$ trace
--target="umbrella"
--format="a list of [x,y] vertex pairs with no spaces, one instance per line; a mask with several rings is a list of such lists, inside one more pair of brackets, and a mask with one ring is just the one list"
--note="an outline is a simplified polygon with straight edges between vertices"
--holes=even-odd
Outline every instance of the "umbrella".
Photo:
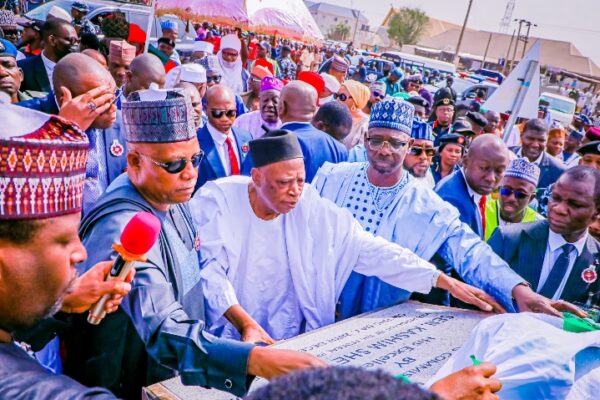
[[192,20],[201,22],[206,21],[219,24],[227,25],[246,26],[249,20],[246,8],[245,0],[156,0],[157,4],[157,15],[173,14],[179,16],[183,21]]
[[300,0],[246,0],[248,14],[250,17],[250,25],[252,30],[265,34],[277,35],[295,39],[315,42],[316,41],[322,41],[324,38],[314,19],[303,2]]

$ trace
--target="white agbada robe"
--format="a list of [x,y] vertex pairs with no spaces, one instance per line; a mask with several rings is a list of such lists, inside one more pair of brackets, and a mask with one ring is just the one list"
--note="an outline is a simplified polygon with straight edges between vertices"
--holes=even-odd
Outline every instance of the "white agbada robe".
[[[321,197],[313,187],[307,184],[295,209],[268,222],[258,219],[251,210],[248,193],[249,177],[232,176],[206,183],[195,195],[190,202],[193,218],[201,239],[201,273],[206,301],[206,317],[210,329],[227,337],[240,337],[222,314],[234,304],[239,304],[275,339],[288,338],[333,323],[337,300],[351,272],[356,271],[369,276],[377,276],[388,283],[410,291],[428,293],[438,273],[433,265],[406,249],[364,231],[348,211]],[[269,234],[266,239],[251,236]]]

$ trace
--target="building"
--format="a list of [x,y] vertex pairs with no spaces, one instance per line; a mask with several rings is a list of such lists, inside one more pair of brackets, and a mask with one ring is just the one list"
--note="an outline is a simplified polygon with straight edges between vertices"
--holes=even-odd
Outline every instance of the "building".
[[304,2],[324,36],[327,38],[329,33],[333,31],[337,25],[342,24],[348,26],[349,37],[346,38],[346,42],[354,41],[354,48],[359,48],[366,41],[369,36],[369,20],[358,10],[322,2],[303,1]]

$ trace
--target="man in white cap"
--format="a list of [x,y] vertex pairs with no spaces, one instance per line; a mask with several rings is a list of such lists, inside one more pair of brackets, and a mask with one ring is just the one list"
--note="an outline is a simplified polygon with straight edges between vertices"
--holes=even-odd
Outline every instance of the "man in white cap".
[[238,95],[248,90],[248,85],[249,73],[243,68],[242,61],[240,57],[241,45],[240,39],[234,34],[227,34],[221,40],[221,48],[217,55],[219,63],[223,72],[222,83],[229,87],[234,93]]
[[324,72],[320,74],[325,82],[325,87],[322,93],[319,98],[319,104],[325,104],[334,100],[334,94],[337,94],[341,86],[340,82],[332,75]]
[[202,59],[208,55],[212,55],[214,50],[214,44],[204,41],[194,41],[194,47],[192,55],[192,61],[196,62]]
[[201,65],[193,63],[195,64],[185,64],[179,67],[174,68],[167,73],[165,88],[172,88],[176,86],[181,82],[185,82],[192,83],[198,90],[202,98],[206,92],[207,78],[206,69]]

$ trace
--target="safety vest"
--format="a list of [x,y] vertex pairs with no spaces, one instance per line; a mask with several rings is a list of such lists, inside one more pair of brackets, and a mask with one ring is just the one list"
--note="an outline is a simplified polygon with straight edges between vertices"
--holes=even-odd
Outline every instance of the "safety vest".
[[[485,241],[487,242],[493,233],[499,225],[499,217],[498,200],[488,200],[486,203],[486,207],[485,211],[486,215],[485,222]],[[528,206],[525,210],[524,216],[521,222],[524,223],[528,223],[538,221],[544,218],[533,209]]]

